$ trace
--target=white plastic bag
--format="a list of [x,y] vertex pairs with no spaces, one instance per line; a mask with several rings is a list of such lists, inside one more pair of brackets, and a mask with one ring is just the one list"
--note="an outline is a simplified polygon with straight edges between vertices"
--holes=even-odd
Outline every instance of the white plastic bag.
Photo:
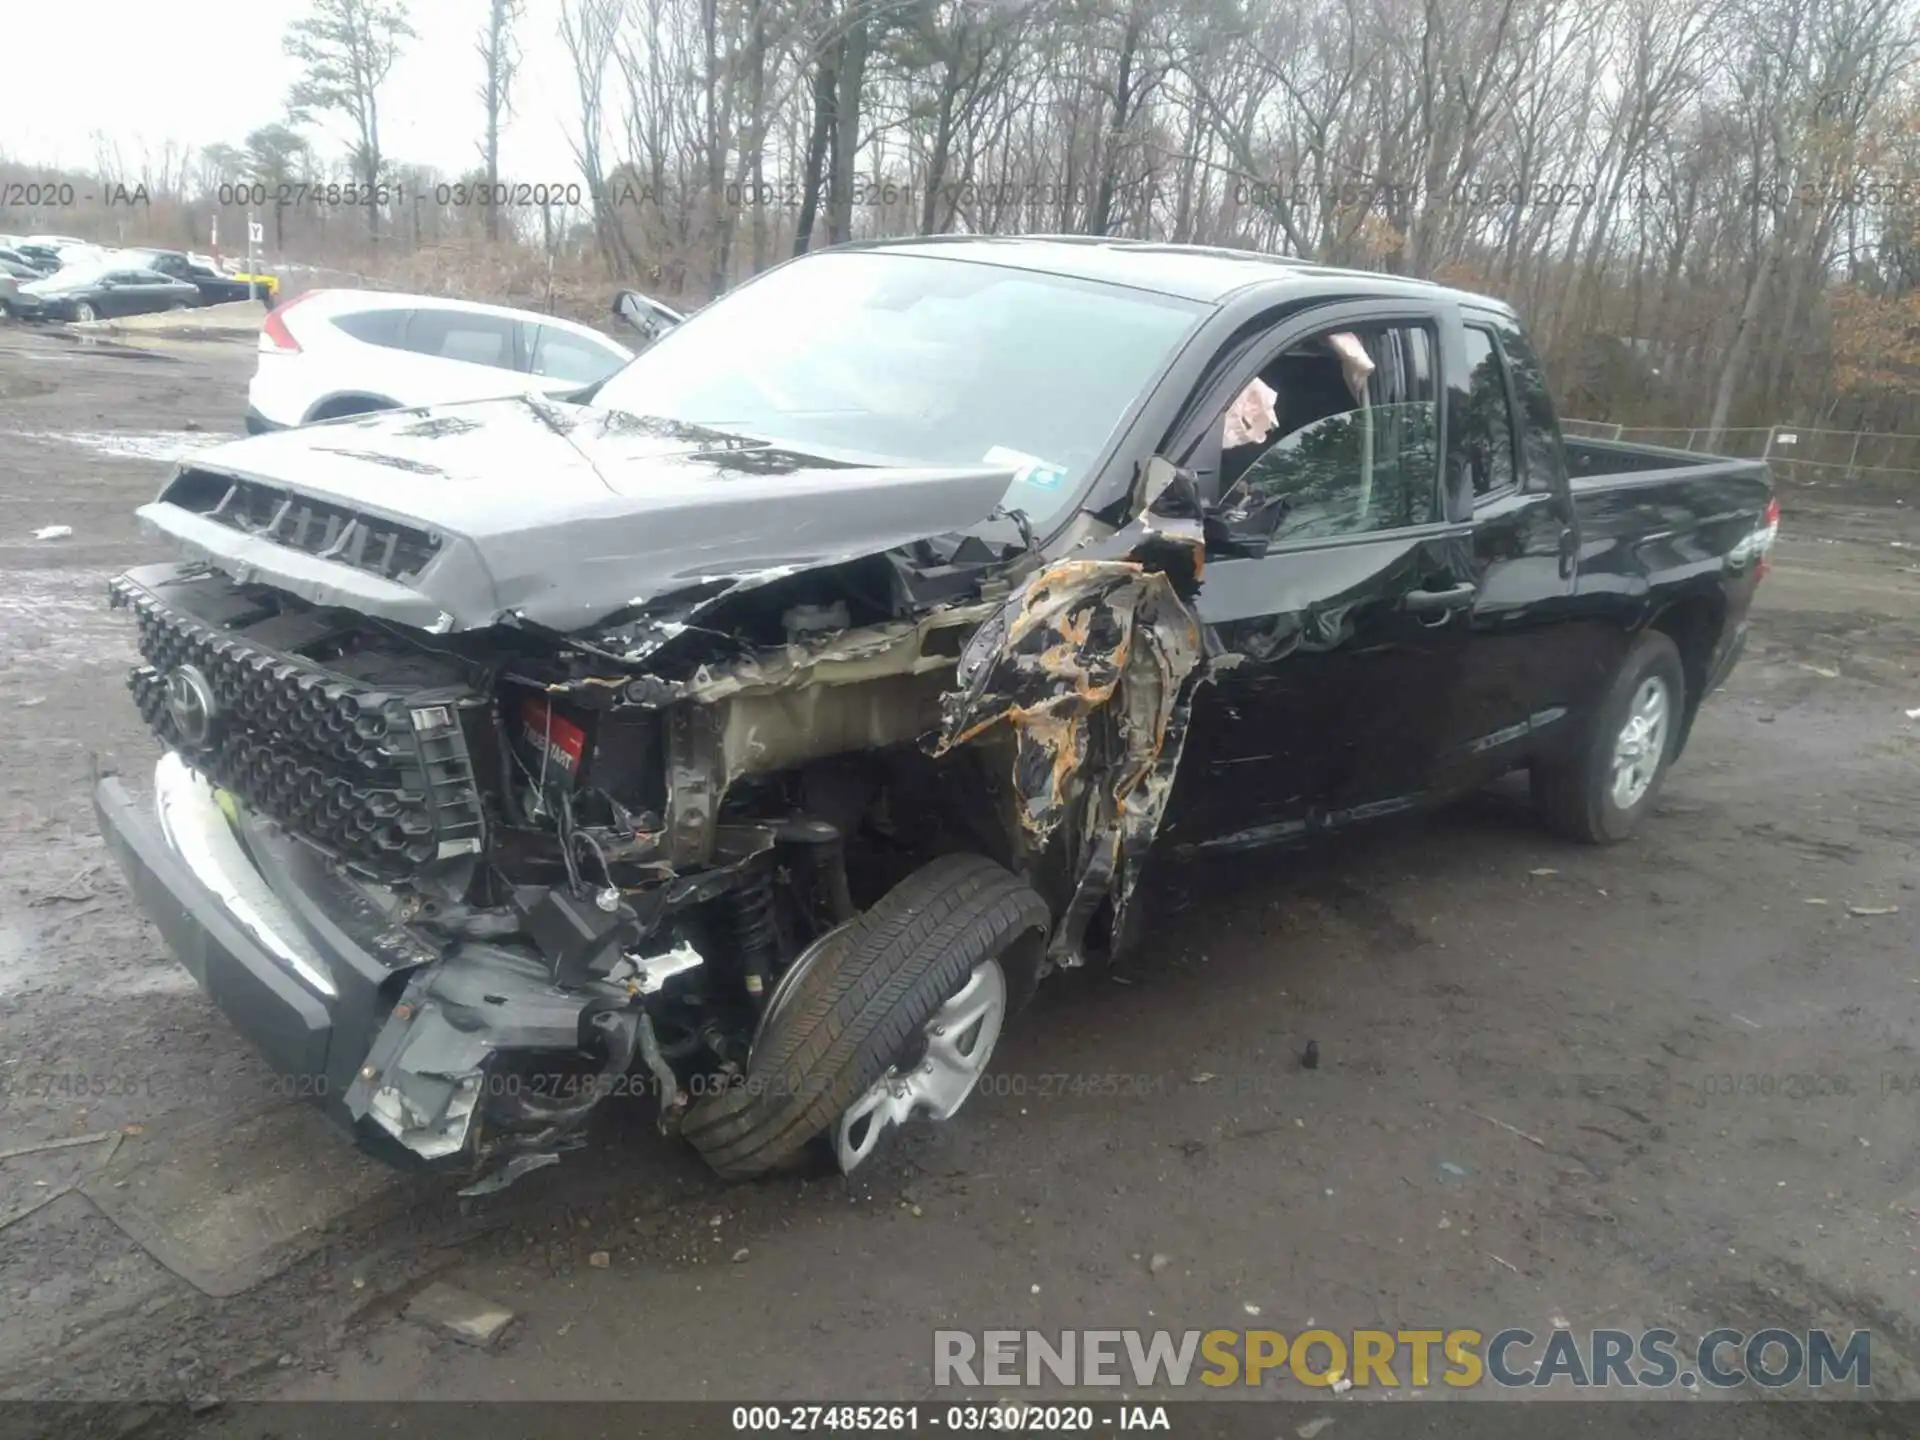
[[1225,413],[1222,443],[1225,448],[1265,441],[1278,423],[1275,405],[1278,393],[1256,377],[1245,388]]

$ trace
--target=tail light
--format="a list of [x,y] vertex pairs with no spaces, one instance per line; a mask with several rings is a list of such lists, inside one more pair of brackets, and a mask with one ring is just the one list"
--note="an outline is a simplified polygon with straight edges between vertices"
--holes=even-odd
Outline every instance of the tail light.
[[286,314],[305,300],[322,292],[308,291],[270,310],[262,324],[258,348],[262,354],[298,354],[303,349],[285,324]]

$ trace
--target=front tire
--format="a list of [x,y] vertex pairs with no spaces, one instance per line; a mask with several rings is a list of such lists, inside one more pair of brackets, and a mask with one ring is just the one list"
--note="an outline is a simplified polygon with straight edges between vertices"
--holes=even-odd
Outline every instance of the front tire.
[[743,1083],[697,1101],[687,1115],[681,1132],[723,1178],[747,1178],[791,1169],[822,1136],[830,1136],[841,1170],[850,1171],[869,1157],[887,1132],[916,1113],[944,1120],[957,1111],[979,1081],[1004,1020],[1031,991],[1052,920],[1046,902],[1030,887],[992,860],[971,854],[940,857],[915,872],[859,917],[826,937],[796,963],[797,974],[777,988],[749,1057]]
[[1562,762],[1534,765],[1529,779],[1535,810],[1552,831],[1581,843],[1609,844],[1628,839],[1651,806],[1679,745],[1687,699],[1685,675],[1679,652],[1671,638],[1659,631],[1645,631],[1634,641],[1595,710],[1575,755]]
[[98,312],[90,302],[80,301],[73,305],[73,318],[76,323],[90,323],[98,318]]

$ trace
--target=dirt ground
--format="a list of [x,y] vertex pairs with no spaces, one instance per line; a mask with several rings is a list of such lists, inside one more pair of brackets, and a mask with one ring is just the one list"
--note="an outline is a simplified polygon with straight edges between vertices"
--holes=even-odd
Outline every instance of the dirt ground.
[[[1150,944],[1121,974],[1063,976],[1003,1038],[989,1080],[953,1125],[911,1133],[854,1186],[832,1178],[726,1188],[634,1111],[604,1114],[597,1146],[483,1201],[408,1186],[403,1207],[345,1218],[271,1279],[216,1301],[177,1277],[73,1187],[151,1134],[228,1122],[274,1103],[271,1078],[140,919],[95,834],[88,796],[92,755],[142,780],[155,752],[122,688],[132,647],[103,598],[109,574],[159,550],[133,524],[172,456],[236,430],[253,355],[245,345],[92,345],[0,328],[0,716],[8,725],[0,804],[0,1151],[73,1136],[110,1138],[0,1159],[0,1394],[17,1397],[914,1398],[930,1392],[935,1327],[1478,1327],[1869,1328],[1877,1394],[1920,1398],[1920,1051],[1916,1050],[1920,709],[1920,505],[1795,489],[1746,660],[1707,709],[1653,819],[1633,844],[1593,851],[1546,838],[1506,791],[1313,858],[1258,856],[1163,885]],[[520,1319],[499,1351],[462,1348],[399,1316],[430,1278],[449,1279],[513,1308]],[[1751,1406],[1741,1434],[1832,1434],[1807,1406]],[[1117,1095],[1072,1077],[1137,1076]]]

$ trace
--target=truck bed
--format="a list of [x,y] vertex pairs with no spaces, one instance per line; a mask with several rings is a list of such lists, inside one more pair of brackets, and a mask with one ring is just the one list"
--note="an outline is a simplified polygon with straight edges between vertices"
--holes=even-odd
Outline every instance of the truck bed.
[[1621,482],[1646,482],[1658,479],[1696,478],[1707,475],[1749,478],[1770,489],[1766,462],[1703,454],[1667,447],[1582,437],[1567,437],[1562,444],[1569,478],[1576,493]]

